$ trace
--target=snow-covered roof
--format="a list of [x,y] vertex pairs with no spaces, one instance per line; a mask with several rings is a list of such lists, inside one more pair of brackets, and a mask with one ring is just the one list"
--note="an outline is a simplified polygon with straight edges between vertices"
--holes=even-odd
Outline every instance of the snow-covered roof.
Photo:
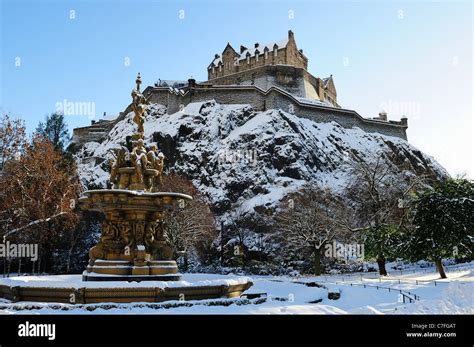
[[282,48],[287,46],[288,42],[288,38],[279,41],[275,41],[264,44],[257,47],[249,48],[245,47],[246,49],[238,56],[245,57],[246,57],[249,52],[251,56],[255,55],[257,48],[260,54],[264,52],[265,47],[266,47],[270,50],[268,51],[273,51],[273,50],[276,44],[278,48]]
[[220,55],[216,55],[214,59],[211,63],[210,65],[211,67],[214,63],[215,66],[218,66],[220,62],[221,64],[222,62],[222,57]]
[[330,77],[324,78],[322,79],[324,88],[327,88],[329,84],[330,80],[332,80],[332,75],[328,76]]
[[156,87],[167,87],[178,88],[183,87],[188,85],[188,81],[174,80],[165,80],[159,79],[155,84]]
[[[246,48],[240,54],[236,51],[237,56],[243,59],[249,54],[251,56],[255,56],[257,49],[260,55],[263,53],[266,47],[268,48],[269,52],[273,51],[276,44],[278,49],[286,47],[290,38],[286,38],[281,40],[269,42],[265,44],[258,44],[258,47],[253,46],[252,48],[248,48],[245,46],[242,47]],[[222,55],[216,54],[213,61],[210,63],[209,67],[212,67],[212,65],[217,66],[222,62]],[[230,44],[227,45],[233,48]]]
[[108,121],[115,120],[118,116],[116,115],[104,114],[101,119],[102,120]]
[[303,103],[316,105],[333,107],[335,106],[329,102],[325,100],[317,100],[308,98],[300,97],[295,97],[297,100]]

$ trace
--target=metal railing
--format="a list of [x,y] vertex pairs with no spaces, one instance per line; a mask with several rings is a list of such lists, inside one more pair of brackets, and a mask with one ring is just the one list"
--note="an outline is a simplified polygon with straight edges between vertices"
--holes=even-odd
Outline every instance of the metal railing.
[[372,285],[361,283],[347,283],[335,282],[335,284],[343,284],[353,286],[363,286],[363,288],[374,288],[378,290],[388,290],[388,292],[398,292],[401,296],[402,294],[403,302],[404,304],[407,300],[411,303],[415,301],[415,300],[419,300],[421,298],[419,296],[411,292],[393,288],[380,286],[376,285]]
[[[381,278],[378,272],[366,272],[348,273],[334,274],[322,275],[326,280],[331,277],[339,277],[343,281],[345,281],[345,278],[360,277],[360,280],[367,279],[374,279]],[[431,267],[429,268],[408,269],[396,270],[390,270],[390,273],[398,272],[403,276],[403,272],[408,273],[413,273],[420,272],[424,273],[433,272],[437,272],[436,267]],[[462,264],[455,264],[453,265],[448,265],[444,267],[447,270],[457,270],[470,269],[474,270],[474,264],[468,264],[470,265]],[[385,280],[399,281],[398,279],[382,278]],[[415,281],[413,280],[407,280],[403,279],[400,281]],[[430,279],[424,282],[432,282]],[[417,282],[423,282],[425,281],[419,280]],[[448,283],[446,282],[437,282],[440,283]],[[373,277],[367,277],[371,275]]]

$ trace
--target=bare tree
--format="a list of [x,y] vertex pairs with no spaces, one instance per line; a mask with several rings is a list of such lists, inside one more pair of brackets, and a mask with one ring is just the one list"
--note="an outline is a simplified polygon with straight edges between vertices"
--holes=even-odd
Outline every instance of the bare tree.
[[215,223],[213,215],[205,198],[197,190],[190,181],[184,178],[173,175],[164,176],[164,190],[176,191],[191,195],[193,200],[182,205],[182,208],[177,209],[170,211],[164,212],[165,232],[165,236],[173,249],[175,257],[182,253],[184,260],[184,267],[187,268],[188,264],[188,255],[190,251],[197,250],[206,243],[211,243],[215,236]]
[[314,271],[316,275],[321,275],[321,259],[324,246],[334,240],[341,240],[346,238],[351,234],[346,226],[347,220],[344,214],[345,208],[343,200],[328,189],[308,186],[295,193],[289,195],[286,199],[286,204],[276,218],[278,225],[278,232],[281,239],[289,246],[298,250],[309,249],[313,255]]
[[23,120],[12,120],[6,113],[0,121],[0,174],[3,174],[4,168],[7,161],[12,160],[22,152],[26,142],[26,132],[24,122]]
[[20,241],[32,241],[39,244],[40,252],[50,258],[53,244],[59,236],[67,230],[73,230],[78,220],[75,210],[74,202],[80,191],[80,184],[73,164],[64,160],[61,154],[56,150],[48,139],[36,136],[31,143],[25,144],[23,153],[16,159],[6,161],[0,180],[0,190],[2,194],[0,200],[0,211],[3,221],[2,238]]

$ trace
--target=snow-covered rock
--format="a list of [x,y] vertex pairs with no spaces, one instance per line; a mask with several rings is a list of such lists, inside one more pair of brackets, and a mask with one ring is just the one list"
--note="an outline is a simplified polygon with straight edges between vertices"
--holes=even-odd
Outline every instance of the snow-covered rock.
[[[396,155],[403,164],[404,170],[417,174],[432,174],[443,177],[448,173],[432,158],[426,155],[404,140],[375,133],[367,133],[358,128],[346,129],[335,122],[319,123],[279,110],[256,111],[249,105],[224,105],[209,101],[189,104],[182,111],[168,115],[164,106],[156,104],[150,105],[145,126],[145,136],[148,143],[157,142],[167,159],[166,169],[190,178],[198,189],[208,197],[217,216],[226,220],[237,206],[245,211],[261,211],[274,208],[279,200],[288,193],[311,181],[338,191],[344,189],[351,178],[348,164],[352,160],[372,161],[382,152]],[[76,155],[82,181],[86,187],[105,187],[108,176],[108,160],[114,158],[110,149],[126,144],[128,138],[135,130],[131,112],[115,125],[102,143],[92,142],[86,143]]]

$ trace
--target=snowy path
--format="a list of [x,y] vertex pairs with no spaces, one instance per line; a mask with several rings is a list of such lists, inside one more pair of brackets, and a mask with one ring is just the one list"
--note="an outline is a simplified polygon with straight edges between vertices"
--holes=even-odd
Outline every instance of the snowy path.
[[[156,314],[420,314],[424,313],[439,314],[474,314],[474,262],[462,268],[447,269],[448,279],[440,280],[438,273],[421,270],[400,274],[392,274],[383,279],[372,273],[354,274],[350,276],[335,275],[292,278],[288,277],[260,276],[251,276],[254,284],[245,294],[265,294],[260,297],[245,299],[221,299],[197,301],[153,303],[76,305],[43,303],[9,303],[4,300],[0,301],[0,314]],[[187,278],[197,282],[211,278],[215,280],[225,280],[233,277],[229,275],[187,274]],[[401,303],[399,290],[415,294],[421,298],[412,303]],[[339,292],[342,296],[337,300],[328,300],[328,292]],[[327,288],[305,286],[309,282],[315,282]]]

